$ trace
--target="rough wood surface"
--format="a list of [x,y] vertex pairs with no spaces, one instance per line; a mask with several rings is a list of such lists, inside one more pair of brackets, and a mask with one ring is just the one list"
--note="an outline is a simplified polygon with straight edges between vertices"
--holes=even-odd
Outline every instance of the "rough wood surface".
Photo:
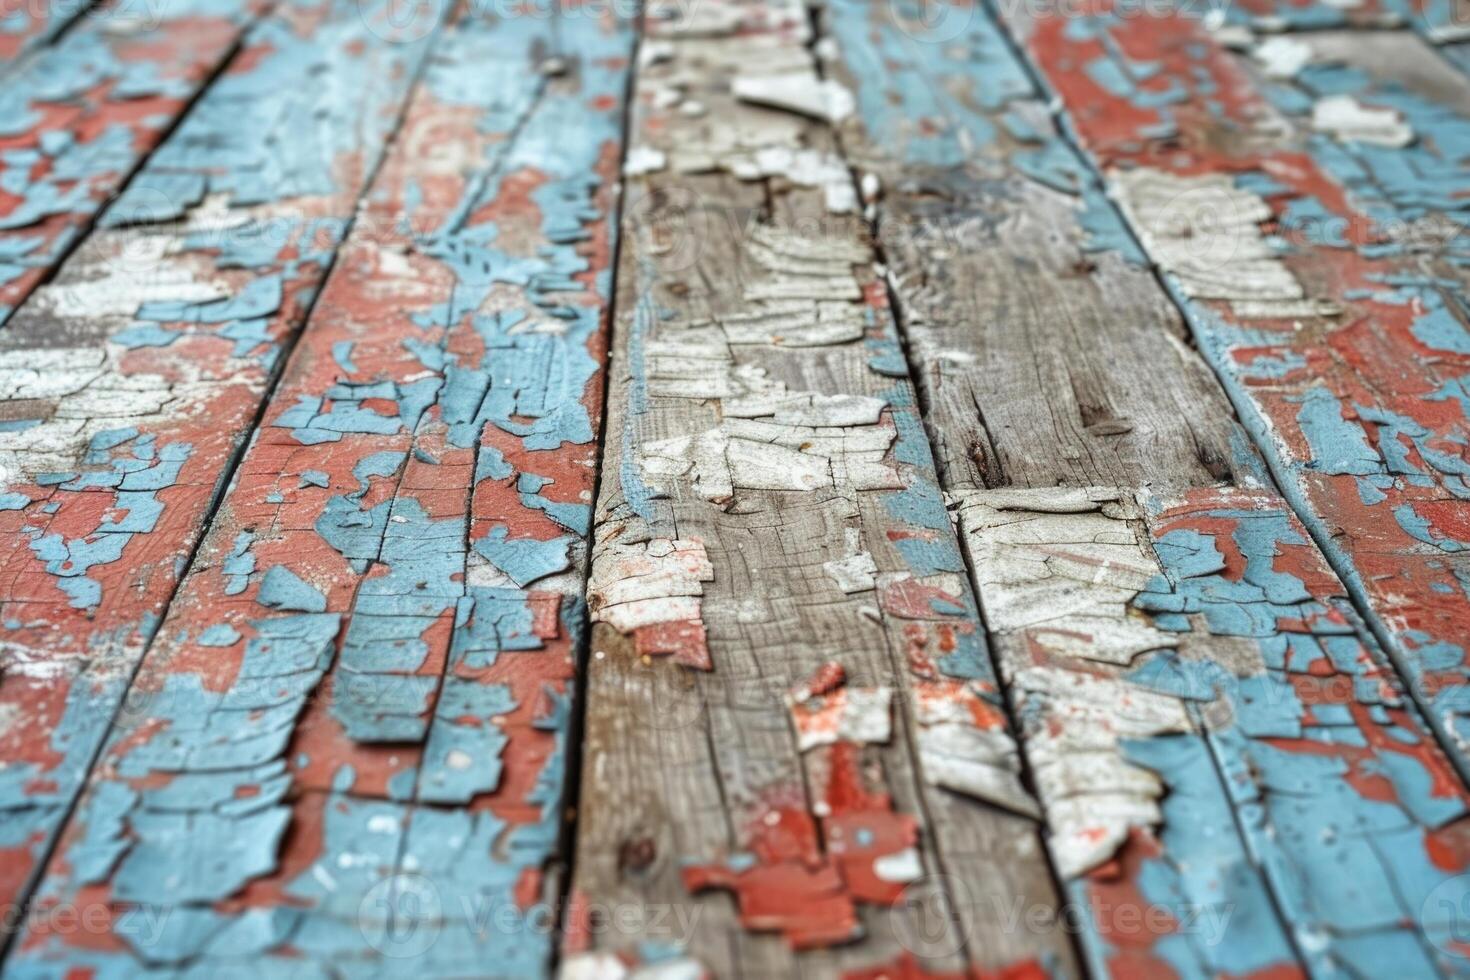
[[[828,15],[837,45],[833,68],[858,96],[858,111],[843,127],[849,153],[881,194],[875,213],[880,244],[929,412],[929,427],[948,489],[990,486],[1121,485],[1202,486],[1230,479],[1239,434],[1226,399],[1206,367],[1185,344],[1187,329],[1085,164],[1056,133],[1039,95],[988,14],[975,10],[956,25],[926,24],[921,6],[896,2],[880,9],[845,0],[833,4]],[[939,44],[925,30],[954,34]]]
[[527,0],[509,4],[328,0],[123,0],[87,5],[0,3],[0,632],[0,933],[8,976],[549,976],[593,980],[1470,976],[1470,655],[1469,374],[1470,48],[1456,42],[1464,0],[1242,0],[1234,5],[893,0]]
[[[243,54],[127,189],[124,199],[146,191],[158,221],[96,231],[0,333],[0,388],[7,423],[1,433],[0,608],[5,628],[0,699],[5,708],[3,789],[5,902],[22,897],[72,803],[199,537],[217,494],[323,278],[369,174],[374,169],[429,45],[376,32],[355,1],[288,4],[254,30]],[[230,133],[253,133],[246,147],[231,142]],[[268,188],[256,183],[265,167],[275,176]]]
[[606,445],[589,598],[594,623],[567,972],[594,978],[669,954],[717,976],[874,976],[923,969],[1074,972],[1068,937],[1054,918],[1059,906],[1017,769],[968,586],[848,171],[826,122],[851,112],[845,86],[817,77],[808,22],[798,3],[701,4],[693,24],[650,10],[635,87]]
[[[1463,202],[1458,193],[1470,164],[1462,136],[1470,105],[1466,79],[1410,35],[1330,35],[1308,39],[1313,55],[1289,78],[1268,85],[1248,60],[1214,44],[1194,21],[1145,19],[1123,23],[1100,16],[1081,27],[1044,19],[1028,27],[1028,46],[1065,100],[1089,104],[1074,117],[1077,128],[1185,308],[1203,353],[1220,375],[1269,462],[1337,571],[1367,610],[1464,770],[1469,669],[1464,640],[1470,621],[1470,569],[1465,566],[1464,448],[1470,434],[1459,393],[1465,368]],[[1144,60],[1163,66],[1194,64],[1198,82],[1176,79],[1168,98],[1157,100],[1129,81],[1129,64]]]
[[1089,915],[1085,942],[1097,972],[1108,976],[1298,974],[1464,975],[1467,964],[1453,940],[1457,914],[1438,903],[1464,887],[1465,853],[1470,798],[1383,657],[1350,613],[1339,583],[1283,500],[1272,491],[1206,488],[1174,493],[1042,488],[967,493],[959,508],[976,577],[1047,817],[1051,851]]
[[[1267,476],[1214,376],[1186,342],[1183,322],[1085,160],[1055,130],[1027,73],[993,20],[978,11],[938,45],[920,6],[832,4],[840,76],[856,87],[859,111],[844,129],[845,143],[884,189],[875,208],[879,237],[926,401],[946,487],[956,492],[975,580],[1046,817],[1051,854],[1085,913],[1083,943],[1095,971],[1109,975],[1375,972],[1392,950],[1413,974],[1464,969],[1425,907],[1435,889],[1455,889],[1464,865],[1452,861],[1418,883],[1401,882],[1402,870],[1458,849],[1470,831],[1465,790],[1372,639],[1349,613],[1346,593]],[[1382,822],[1415,827],[1410,854],[1348,856],[1334,840]],[[1341,774],[1413,772],[1391,786]],[[1331,877],[1338,865],[1362,872],[1349,889]]]

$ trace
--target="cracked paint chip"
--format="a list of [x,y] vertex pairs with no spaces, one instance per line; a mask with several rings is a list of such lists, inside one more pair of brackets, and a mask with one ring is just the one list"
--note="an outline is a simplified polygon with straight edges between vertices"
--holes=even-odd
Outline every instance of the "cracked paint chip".
[[1002,656],[1050,832],[1049,843],[1061,874],[1075,878],[1109,860],[1134,827],[1153,828],[1162,820],[1158,802],[1165,790],[1158,776],[1124,758],[1123,741],[1194,731],[1183,701],[1122,679],[1095,674],[1089,663],[1125,667],[1144,651],[1172,646],[1176,641],[1130,613],[1130,603],[1163,573],[1139,537],[1137,503],[1120,491],[1089,489],[975,492],[961,499],[960,516],[974,560],[975,578],[997,634],[1016,637],[1038,662],[1029,663],[1008,647]]
[[1316,101],[1313,107],[1311,123],[1314,129],[1328,133],[1341,142],[1355,141],[1390,148],[1407,147],[1414,139],[1413,129],[1397,110],[1390,108],[1377,108],[1366,106],[1349,94],[1329,95]]
[[[827,669],[826,675],[795,689],[786,696],[796,731],[798,750],[804,752],[817,746],[843,741],[858,744],[886,744],[892,735],[892,689],[885,686],[866,688],[848,686],[840,675],[833,681]],[[833,662],[829,667],[841,669]]]
[[871,554],[865,551],[845,558],[823,563],[823,569],[842,592],[848,594],[872,590],[876,583],[875,577],[878,570]]
[[1251,306],[1255,311],[1279,305],[1286,316],[1295,315],[1305,295],[1302,286],[1261,230],[1261,224],[1274,216],[1271,206],[1255,192],[1237,185],[1229,174],[1204,174],[1181,177],[1148,167],[1110,171],[1107,177],[1124,212],[1137,230],[1146,249],[1158,264],[1176,278],[1185,295],[1202,299],[1218,299]]
[[793,112],[833,124],[840,123],[853,113],[855,106],[854,95],[843,84],[830,79],[818,80],[814,72],[807,70],[768,75],[739,75],[732,81],[732,91],[736,98],[752,103]]
[[957,680],[921,680],[915,684],[915,712],[918,729],[918,748],[924,776],[932,784],[981,799],[1027,817],[1040,820],[1042,810],[1020,779],[1022,768],[1019,750],[1000,707],[985,699],[972,684]]
[[1093,677],[1075,671],[1035,668],[1022,672],[1015,680],[1018,714],[1038,713],[1038,728],[1027,733],[1027,749],[1051,830],[1050,845],[1062,876],[1074,878],[1110,860],[1133,827],[1155,828],[1163,821],[1158,802],[1165,792],[1161,781],[1152,771],[1125,761],[1121,751],[1121,741],[1193,731],[1183,702],[1129,683]]
[[592,576],[588,584],[588,604],[593,622],[605,622],[624,635],[632,634],[639,654],[672,655],[676,662],[703,669],[711,668],[701,612],[702,585],[715,577],[702,541],[662,538],[638,544],[600,543],[595,550]]
[[986,531],[971,538],[977,579],[992,628],[1001,631],[1026,631],[1029,641],[1059,655],[1125,666],[1143,652],[1176,646],[1178,636],[1154,627],[1144,617],[1130,614],[1127,605],[1160,572],[1156,561],[1142,549],[1130,525],[1112,515],[1127,513],[1124,497],[1106,492],[995,491],[965,504],[965,521]]
[[[4,815],[40,857],[54,822],[70,813],[36,894],[74,904],[82,887],[114,911],[113,936],[46,934],[38,917],[14,953],[24,972],[210,972],[248,955],[260,968],[317,972],[377,961],[384,895],[409,887],[393,871],[412,869],[442,891],[437,943],[416,962],[430,974],[471,975],[493,960],[510,976],[545,972],[554,938],[487,934],[468,923],[459,896],[522,910],[544,893],[543,875],[560,853],[575,645],[584,630],[577,575],[590,513],[607,266],[615,246],[607,228],[632,27],[624,22],[460,19],[446,32],[399,45],[370,26],[373,2],[282,7],[127,190],[205,176],[152,167],[160,159],[205,170],[255,234],[211,235],[198,219],[207,205],[185,207],[161,251],[188,273],[128,293],[101,246],[150,239],[153,228],[105,228],[83,243],[56,282],[85,288],[44,296],[18,314],[6,343],[32,329],[27,312],[64,309],[97,323],[96,349],[52,350],[69,371],[0,371],[0,387],[53,389],[22,436],[47,435],[30,447],[75,462],[37,470],[52,504],[79,490],[48,533],[19,541],[92,600],[86,574],[123,535],[146,535],[112,561],[100,609],[76,633],[93,665],[72,674],[45,768],[23,761],[11,782],[26,795]],[[542,84],[504,54],[540,58],[551,34],[579,67]],[[305,311],[313,311],[252,440],[248,423]],[[499,211],[483,177],[492,172],[510,187],[540,187],[538,206]],[[527,142],[559,149],[508,165],[500,151],[522,111]],[[192,563],[192,535],[236,447],[240,458]],[[519,275],[486,304],[473,277],[506,258]],[[156,942],[120,926],[136,910],[164,912]],[[453,233],[414,236],[460,205],[467,214]],[[13,705],[25,672],[6,666],[0,717]],[[446,160],[426,142],[476,150],[473,167]],[[519,77],[518,85],[481,85],[489,61]],[[492,225],[512,253],[481,263]],[[246,204],[279,187],[303,194],[294,202]],[[257,113],[274,126],[319,137],[301,142],[253,125]],[[358,201],[368,213],[332,259]],[[291,223],[304,215],[323,236],[309,243]],[[43,651],[60,667],[71,650],[53,638]],[[28,485],[23,508],[55,515]],[[260,139],[219,139],[222,124]],[[53,440],[42,411],[66,426]]]

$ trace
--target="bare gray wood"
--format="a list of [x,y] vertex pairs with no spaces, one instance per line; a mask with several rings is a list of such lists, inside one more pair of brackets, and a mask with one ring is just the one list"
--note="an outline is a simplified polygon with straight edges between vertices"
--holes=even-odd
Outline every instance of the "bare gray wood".
[[[1008,734],[958,726],[992,745],[987,800],[939,787],[924,699],[976,705],[1002,719],[973,600],[943,503],[849,171],[822,117],[842,96],[815,76],[806,16],[800,3],[699,4],[690,24],[652,10],[635,83],[606,440],[589,601],[594,622],[573,895],[588,910],[674,908],[690,926],[682,953],[720,977],[838,976],[849,971],[899,970],[918,956],[929,972],[1035,964],[1062,976],[1077,972],[1069,938],[1054,919],[1060,904]],[[833,920],[825,908],[776,886],[691,891],[687,870],[731,860],[787,873],[813,861],[772,859],[770,826],[785,820],[815,824],[820,840],[815,866],[837,869],[863,934],[844,941],[804,941],[755,913],[762,902],[804,911],[819,932]],[[631,915],[638,928],[573,928],[565,967],[589,975],[613,953],[635,963],[639,941],[669,942],[647,916]],[[895,815],[918,831],[910,857],[868,855],[843,864],[844,818],[887,827]],[[826,705],[844,718],[831,742],[811,742],[802,710]],[[624,594],[640,570],[672,568],[671,549],[684,569],[633,601]],[[899,886],[882,902],[857,880],[880,868]],[[809,699],[794,693],[840,664],[844,681]],[[635,621],[684,631],[666,655]],[[931,502],[938,526],[921,526],[904,508],[909,495]],[[696,667],[703,653],[689,635],[707,630],[709,670]],[[856,729],[880,717],[891,719],[891,731],[866,735]],[[911,545],[919,541],[943,558],[916,561]],[[865,697],[887,706],[859,711]]]
[[927,34],[921,22],[895,23],[901,4],[878,7],[844,2],[834,5],[830,19],[840,45],[829,69],[861,95],[859,110],[842,128],[843,144],[859,169],[875,178],[882,195],[875,214],[878,238],[925,403],[945,487],[1052,486],[1205,486],[1229,481],[1235,425],[1229,403],[1208,369],[1189,348],[1183,322],[1081,162],[1058,135],[1042,102],[984,13],[948,11]]

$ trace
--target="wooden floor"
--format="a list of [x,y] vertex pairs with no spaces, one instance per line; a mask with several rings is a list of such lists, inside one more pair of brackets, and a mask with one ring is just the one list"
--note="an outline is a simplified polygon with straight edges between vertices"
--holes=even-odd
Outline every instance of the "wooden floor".
[[1470,0],[0,0],[0,938],[4,977],[560,977],[564,979],[1470,977]]

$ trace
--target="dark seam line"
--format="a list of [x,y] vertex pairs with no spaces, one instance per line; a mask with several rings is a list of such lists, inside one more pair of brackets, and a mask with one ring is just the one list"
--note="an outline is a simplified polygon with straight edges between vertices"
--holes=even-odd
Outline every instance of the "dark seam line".
[[631,136],[634,99],[639,72],[639,52],[642,45],[646,12],[643,0],[639,0],[631,21],[632,41],[624,90],[616,178],[618,189],[608,221],[616,240],[609,258],[609,267],[602,383],[601,410],[595,444],[592,498],[589,502],[587,535],[582,566],[582,611],[585,626],[573,652],[574,667],[571,712],[564,749],[567,783],[563,797],[563,821],[561,847],[563,870],[552,926],[551,975],[556,976],[559,970],[567,925],[569,899],[576,866],[584,735],[589,701],[589,659],[593,627],[588,609],[588,593],[598,523],[596,513],[609,448],[606,441],[617,313],[620,261],[626,237],[622,229],[623,210],[629,188],[621,176]]

